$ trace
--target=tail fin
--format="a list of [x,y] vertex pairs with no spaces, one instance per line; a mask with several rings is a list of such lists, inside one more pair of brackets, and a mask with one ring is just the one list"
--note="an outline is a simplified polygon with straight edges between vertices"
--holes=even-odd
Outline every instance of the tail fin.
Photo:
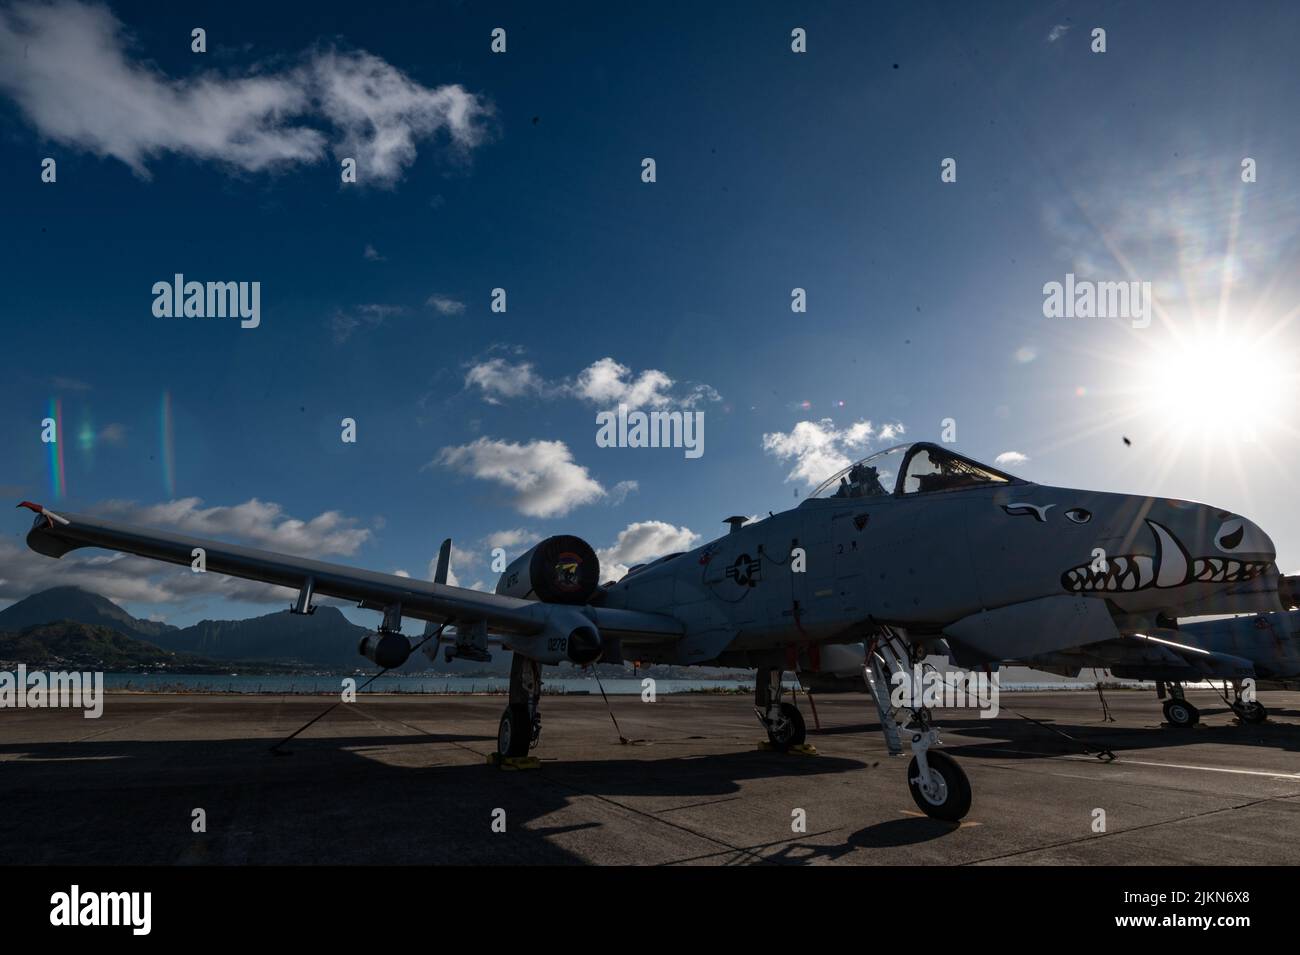
[[[448,577],[452,542],[449,537],[442,542],[438,554],[434,577],[434,582],[440,584],[446,584]],[[433,621],[427,621],[425,627],[423,635],[427,636],[438,628]]]

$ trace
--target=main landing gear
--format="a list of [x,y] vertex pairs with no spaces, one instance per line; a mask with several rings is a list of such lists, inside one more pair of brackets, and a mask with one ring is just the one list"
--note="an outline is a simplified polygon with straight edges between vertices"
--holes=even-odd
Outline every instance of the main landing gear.
[[760,667],[756,675],[755,710],[757,716],[767,733],[769,740],[774,748],[781,751],[804,744],[806,737],[806,728],[802,715],[796,706],[791,703],[780,701],[783,691],[782,680],[783,671],[776,667]]
[[499,725],[497,747],[499,754],[504,757],[520,757],[527,756],[529,749],[537,744],[540,736],[541,722],[538,708],[542,683],[540,664],[515,652],[512,661],[509,690],[509,702],[503,714]]
[[1266,708],[1255,699],[1243,699],[1243,685],[1241,681],[1232,681],[1233,699],[1229,705],[1233,712],[1241,723],[1254,725],[1266,722],[1268,715]]
[[[1157,697],[1164,700],[1163,709],[1166,722],[1173,728],[1189,728],[1200,722],[1200,714],[1197,708],[1185,700],[1182,683],[1168,683],[1158,682],[1157,687]],[[1255,725],[1265,722],[1268,716],[1266,708],[1256,700],[1243,698],[1243,681],[1232,680],[1233,698],[1229,700],[1226,692],[1227,680],[1221,695],[1241,724],[1246,725]],[[1165,699],[1167,689],[1169,698]]]
[[[1200,711],[1185,699],[1182,683],[1158,681],[1156,685],[1157,698],[1164,701],[1162,705],[1165,720],[1169,726],[1176,728],[1189,728],[1200,722]],[[1167,691],[1169,698],[1165,699]]]

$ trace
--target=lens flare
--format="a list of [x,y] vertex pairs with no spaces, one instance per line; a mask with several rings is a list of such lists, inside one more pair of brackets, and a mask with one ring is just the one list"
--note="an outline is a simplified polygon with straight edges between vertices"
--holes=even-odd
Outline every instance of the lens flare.
[[94,462],[94,453],[96,441],[96,434],[93,423],[89,413],[84,413],[77,437],[77,445],[82,454],[83,464],[88,468],[92,467]]
[[164,489],[170,498],[175,496],[173,424],[170,391],[164,391],[162,395],[160,419],[160,455],[163,471],[163,481]]
[[54,421],[54,440],[47,444],[51,493],[56,501],[63,501],[66,488],[63,449],[63,424],[61,403],[60,399],[50,399],[48,417]]

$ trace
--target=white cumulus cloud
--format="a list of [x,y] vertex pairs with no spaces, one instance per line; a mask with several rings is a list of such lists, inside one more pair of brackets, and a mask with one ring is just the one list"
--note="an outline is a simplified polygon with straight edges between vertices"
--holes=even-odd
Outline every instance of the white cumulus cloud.
[[[260,582],[242,580],[214,573],[194,574],[188,565],[176,566],[139,557],[96,549],[76,550],[55,561],[34,553],[18,540],[0,538],[0,599],[16,600],[54,586],[78,586],[118,603],[193,604],[212,597],[285,606],[291,591]],[[280,505],[255,499],[233,506],[203,507],[199,498],[188,498],[151,505],[112,500],[90,508],[91,512],[113,520],[203,537],[224,539],[260,548],[311,557],[352,554],[370,538],[370,531],[357,526],[357,521],[336,511],[328,511],[305,520],[288,516]]]
[[515,528],[494,532],[486,536],[483,541],[483,545],[489,550],[499,547],[507,551],[508,556],[516,556],[525,549],[538,541],[541,537],[537,533],[521,528]]
[[764,433],[762,441],[763,449],[781,461],[793,461],[793,467],[786,477],[787,482],[801,481],[811,486],[816,486],[864,455],[873,441],[892,441],[906,432],[904,426],[897,422],[883,424],[877,429],[870,421],[860,420],[842,429],[836,427],[832,419],[824,418],[818,421],[800,421],[788,432]]
[[288,516],[280,504],[253,499],[238,505],[203,507],[201,498],[190,497],[144,507],[133,502],[108,501],[96,508],[96,512],[113,520],[153,527],[201,537],[232,538],[250,545],[304,556],[351,555],[372,536],[370,530],[356,526],[357,521],[331,509],[306,521]]
[[503,400],[521,397],[526,395],[543,393],[547,386],[544,380],[539,377],[529,362],[516,363],[497,357],[472,365],[465,376],[465,388],[479,388],[485,401],[491,404],[500,404]]
[[525,516],[544,518],[564,515],[576,507],[605,497],[606,490],[590,476],[586,468],[575,463],[567,445],[560,441],[534,440],[524,444],[482,437],[469,444],[443,448],[431,465],[441,465],[481,480],[492,481],[513,491],[512,505]]
[[626,575],[629,567],[652,560],[669,553],[690,550],[701,536],[686,527],[678,527],[662,521],[644,521],[630,524],[618,534],[616,541],[611,547],[596,550],[601,564],[601,577],[603,581],[616,580]]

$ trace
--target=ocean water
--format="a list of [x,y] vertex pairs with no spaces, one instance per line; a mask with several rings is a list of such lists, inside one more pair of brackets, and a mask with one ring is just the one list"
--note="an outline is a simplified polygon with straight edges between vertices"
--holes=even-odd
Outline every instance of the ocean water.
[[[149,692],[338,695],[345,679],[355,680],[358,691],[371,677],[365,674],[281,675],[223,675],[104,673],[104,685],[107,690]],[[386,676],[375,679],[363,692],[372,693],[454,694],[506,694],[509,682],[507,677],[416,676]],[[704,691],[753,691],[753,682],[709,680],[656,679],[655,688],[657,695]],[[595,678],[543,679],[543,693],[600,695],[600,689]],[[641,679],[603,679],[603,688],[607,695],[641,695]]]
[[[104,673],[104,688],[113,691],[199,693],[338,695],[345,679],[355,680],[358,691],[371,678],[368,674],[274,675],[241,675],[237,673],[210,675],[176,674]],[[452,694],[506,694],[509,678],[423,675],[402,676],[377,677],[363,692],[371,693]],[[655,690],[658,695],[698,692],[753,692],[753,680],[656,679]],[[600,696],[600,687],[595,679],[589,676],[576,678],[548,678],[543,680],[543,693]],[[1094,690],[1093,683],[1046,682],[1002,683],[1002,692],[1038,690]],[[613,678],[601,681],[606,695],[641,695],[641,679]],[[798,689],[798,681],[788,680],[783,684],[789,689]]]

